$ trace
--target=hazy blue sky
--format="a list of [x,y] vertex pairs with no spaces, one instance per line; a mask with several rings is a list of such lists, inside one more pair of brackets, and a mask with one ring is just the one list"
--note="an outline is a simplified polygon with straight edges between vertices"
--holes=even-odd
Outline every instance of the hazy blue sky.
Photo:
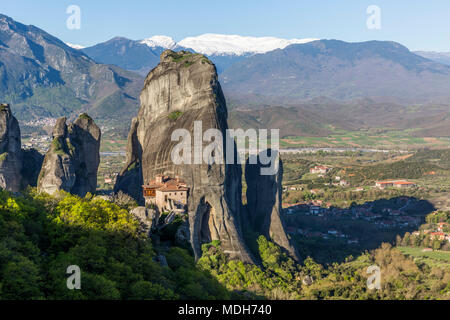
[[[211,1],[197,0],[185,1],[171,0],[167,1],[137,0],[120,1],[88,0],[0,0],[0,12],[9,16],[22,23],[36,25],[64,41],[87,46],[108,40],[115,36],[122,36],[133,39],[140,39],[160,34],[171,36],[177,41],[187,36],[193,36],[205,33],[237,34],[255,36],[273,36],[287,38],[302,38],[307,37],[346,40],[344,41],[391,40],[399,42],[414,50],[450,51],[450,0],[444,0],[307,0],[239,0]],[[381,30],[370,30],[365,26],[368,15],[365,11],[369,5],[378,5],[381,10]],[[69,5],[78,5],[81,9],[81,30],[69,30],[66,26],[67,17],[66,10]]]

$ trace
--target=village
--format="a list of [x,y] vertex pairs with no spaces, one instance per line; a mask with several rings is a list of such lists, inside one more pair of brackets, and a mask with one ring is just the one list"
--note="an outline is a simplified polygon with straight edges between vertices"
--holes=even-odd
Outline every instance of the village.
[[[313,217],[318,221],[322,221],[323,226],[330,222],[339,221],[346,221],[365,222],[382,231],[399,230],[415,230],[420,226],[424,218],[416,214],[411,214],[412,209],[418,202],[418,200],[410,197],[404,196],[378,203],[377,201],[367,201],[358,205],[354,204],[348,207],[339,207],[327,201],[320,199],[322,189],[315,189],[305,190],[304,186],[294,185],[288,185],[283,187],[283,192],[302,191],[312,194],[312,199],[291,203],[285,202],[282,204],[283,210],[283,215],[286,221],[295,221],[302,217]],[[402,189],[408,189],[416,187],[416,183],[406,180],[385,180],[375,181],[373,185],[361,187],[360,186],[352,187],[350,183],[339,176],[331,175],[332,167],[321,165],[317,165],[309,168],[309,174],[321,178],[327,177],[331,183],[324,183],[324,186],[334,187],[338,187],[342,190],[350,189],[355,192],[371,189],[375,190]],[[339,238],[344,240],[349,244],[358,244],[360,240],[338,230],[323,228],[319,230],[308,229],[303,227],[296,227],[297,223],[288,223],[287,232],[292,235],[308,238],[321,238],[326,240]]]
[[[286,206],[283,210],[283,213],[286,217],[300,215],[317,217],[325,222],[328,220],[339,220],[346,219],[366,221],[372,223],[379,229],[399,229],[415,227],[419,226],[423,220],[419,217],[409,215],[404,211],[411,206],[413,206],[415,201],[407,197],[402,197],[395,200],[403,206],[397,209],[387,208],[382,208],[380,213],[377,207],[374,211],[375,204],[367,202],[364,204],[349,208],[339,208],[331,206],[323,205],[323,201],[319,200],[292,205],[284,204]],[[308,230],[300,229],[295,230],[294,228],[288,226],[288,233],[295,233],[307,237],[321,237],[325,239],[332,237],[337,237],[348,238],[348,236],[337,231],[333,230],[329,230],[325,233],[317,232],[308,232]],[[348,241],[356,243],[359,242],[355,239]]]
[[41,153],[44,154],[46,153],[51,142],[51,137],[49,136],[40,135],[38,136],[32,136],[25,138],[23,138],[22,143],[24,149],[35,149]]
[[[373,187],[381,190],[391,188],[403,189],[416,187],[415,183],[407,180],[401,179],[390,179],[388,180],[384,180],[376,181]],[[319,178],[324,178],[334,168],[322,165],[317,165],[309,169],[310,174],[315,174]],[[334,178],[334,182],[328,183],[324,183],[324,185],[329,186],[334,186],[351,187],[351,184],[346,180],[336,175]],[[364,189],[361,187],[355,187],[353,191],[361,191]],[[316,193],[321,190],[313,189],[312,188],[311,193]],[[291,186],[290,189],[293,190],[297,190],[296,187]],[[286,187],[284,191],[288,189]]]
[[[416,229],[423,222],[420,216],[408,214],[407,209],[414,205],[415,200],[405,196],[397,199],[403,205],[383,208],[374,208],[374,202],[367,202],[354,206],[342,208],[320,198],[326,188],[337,188],[354,192],[360,192],[370,190],[378,190],[383,191],[394,190],[413,189],[418,187],[416,183],[405,179],[387,179],[374,181],[373,185],[354,185],[333,170],[332,166],[318,164],[309,168],[308,175],[313,178],[323,179],[323,188],[317,188],[305,189],[305,185],[291,184],[283,185],[283,193],[301,191],[310,193],[312,198],[304,201],[290,202],[283,202],[283,216],[287,219],[299,216],[312,217],[324,221],[347,220],[368,222],[380,230],[397,230]],[[160,175],[143,186],[143,191],[147,206],[157,207],[161,212],[168,211],[183,211],[187,202],[188,188],[184,187],[183,182],[177,177],[172,178]],[[102,160],[99,170],[98,186],[106,191],[112,190],[124,161],[123,148],[126,142],[118,138],[112,136],[104,142],[102,149]],[[350,244],[359,244],[359,239],[335,229],[316,230],[288,225],[286,229],[288,234],[307,238],[319,238],[327,240],[340,239]],[[34,148],[45,154],[51,140],[50,135],[42,135],[32,134],[24,138],[23,146],[27,149]],[[420,231],[433,238],[450,241],[450,235],[441,228]],[[40,125],[44,126],[53,124],[54,119],[47,119],[41,123],[29,123],[33,126]],[[107,132],[111,131],[109,127],[102,127]],[[414,234],[420,234],[416,230]]]
[[430,239],[433,240],[438,240],[442,241],[447,240],[450,244],[450,231],[449,226],[447,222],[438,222],[436,228],[427,228],[423,230],[417,231],[412,232],[411,234],[415,236],[420,236],[421,234],[425,235],[429,235]]

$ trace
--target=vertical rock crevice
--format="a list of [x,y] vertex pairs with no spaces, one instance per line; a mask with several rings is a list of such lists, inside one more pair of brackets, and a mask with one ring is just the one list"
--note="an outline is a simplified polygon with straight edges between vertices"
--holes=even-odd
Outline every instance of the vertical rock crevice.
[[246,215],[243,220],[243,225],[247,226],[258,233],[273,241],[288,252],[294,259],[299,260],[297,251],[286,234],[281,215],[282,211],[282,187],[283,165],[277,150],[267,149],[264,153],[274,161],[274,170],[273,174],[265,175],[261,174],[261,168],[268,168],[271,164],[262,164],[261,159],[261,153],[257,156],[255,164],[250,164],[249,158],[246,163],[245,172],[245,177],[247,185],[247,189],[246,193],[247,199],[247,206]]
[[38,180],[38,189],[51,194],[61,190],[83,197],[88,193],[95,193],[97,185],[97,172],[100,161],[100,153],[99,155],[101,134],[100,130],[93,120],[86,114],[82,114],[72,123],[66,124],[66,118],[64,117],[58,119],[53,131],[53,139],[50,147],[45,156]]

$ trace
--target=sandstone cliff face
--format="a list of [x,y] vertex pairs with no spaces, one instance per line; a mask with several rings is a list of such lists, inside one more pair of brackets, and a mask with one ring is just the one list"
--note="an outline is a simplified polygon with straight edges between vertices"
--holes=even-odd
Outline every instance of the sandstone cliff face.
[[65,117],[58,119],[57,123],[53,131],[53,140],[49,150],[45,156],[41,171],[39,175],[38,188],[43,191],[52,194],[60,190],[63,190],[84,197],[88,192],[95,193],[97,182],[97,172],[100,159],[99,153],[101,133],[99,128],[90,117],[85,114],[82,114],[72,123],[67,126]]
[[[275,158],[275,165],[278,166],[278,172],[271,175],[261,175],[261,168],[270,166],[262,164],[258,155],[256,164],[250,164],[247,159],[245,170],[245,177],[247,185],[247,189],[246,193],[247,199],[247,215],[243,220],[243,224],[247,226],[270,239],[289,252],[292,257],[298,260],[298,255],[296,250],[286,235],[283,223],[281,219],[282,205],[282,187],[283,165],[278,153]],[[278,152],[268,149],[268,155],[270,156],[272,152]]]
[[[201,256],[201,244],[215,240],[220,240],[224,249],[231,257],[251,262],[252,259],[243,241],[240,224],[241,196],[241,165],[209,164],[174,164],[171,158],[171,151],[180,142],[171,140],[172,132],[176,129],[183,128],[189,131],[193,137],[194,121],[202,121],[202,132],[212,128],[220,130],[224,138],[227,127],[227,110],[225,100],[218,80],[215,66],[202,55],[167,50],[161,54],[161,63],[148,74],[141,95],[141,105],[137,118],[133,120],[132,128],[129,136],[128,161],[118,180],[116,191],[122,190],[126,193],[129,188],[127,181],[133,181],[129,177],[140,173],[129,169],[139,167],[142,175],[143,182],[147,183],[158,174],[164,174],[172,176],[179,175],[187,184],[190,189],[188,197],[189,225],[189,237],[196,259]],[[203,146],[210,144],[203,141]],[[138,187],[137,192],[142,192]]]
[[11,112],[10,106],[7,104],[1,104],[0,107],[0,187],[9,191],[16,192],[20,191],[22,178],[21,174],[23,157],[21,147],[21,136],[18,122]]
[[101,132],[99,128],[89,116],[83,114],[75,120],[73,124],[69,126],[69,132],[70,142],[74,148],[73,158],[75,166],[75,175],[76,179],[71,191],[74,194],[84,196],[87,192],[95,193],[97,185],[97,174],[100,161],[100,152]]

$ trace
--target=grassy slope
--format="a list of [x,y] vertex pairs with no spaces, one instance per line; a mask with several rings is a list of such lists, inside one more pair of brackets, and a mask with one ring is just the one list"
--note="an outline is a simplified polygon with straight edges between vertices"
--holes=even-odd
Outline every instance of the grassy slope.
[[450,268],[450,252],[446,251],[440,251],[422,252],[423,248],[409,247],[405,247],[401,246],[397,247],[404,255],[410,256],[414,258],[416,262],[422,262],[432,267]]

